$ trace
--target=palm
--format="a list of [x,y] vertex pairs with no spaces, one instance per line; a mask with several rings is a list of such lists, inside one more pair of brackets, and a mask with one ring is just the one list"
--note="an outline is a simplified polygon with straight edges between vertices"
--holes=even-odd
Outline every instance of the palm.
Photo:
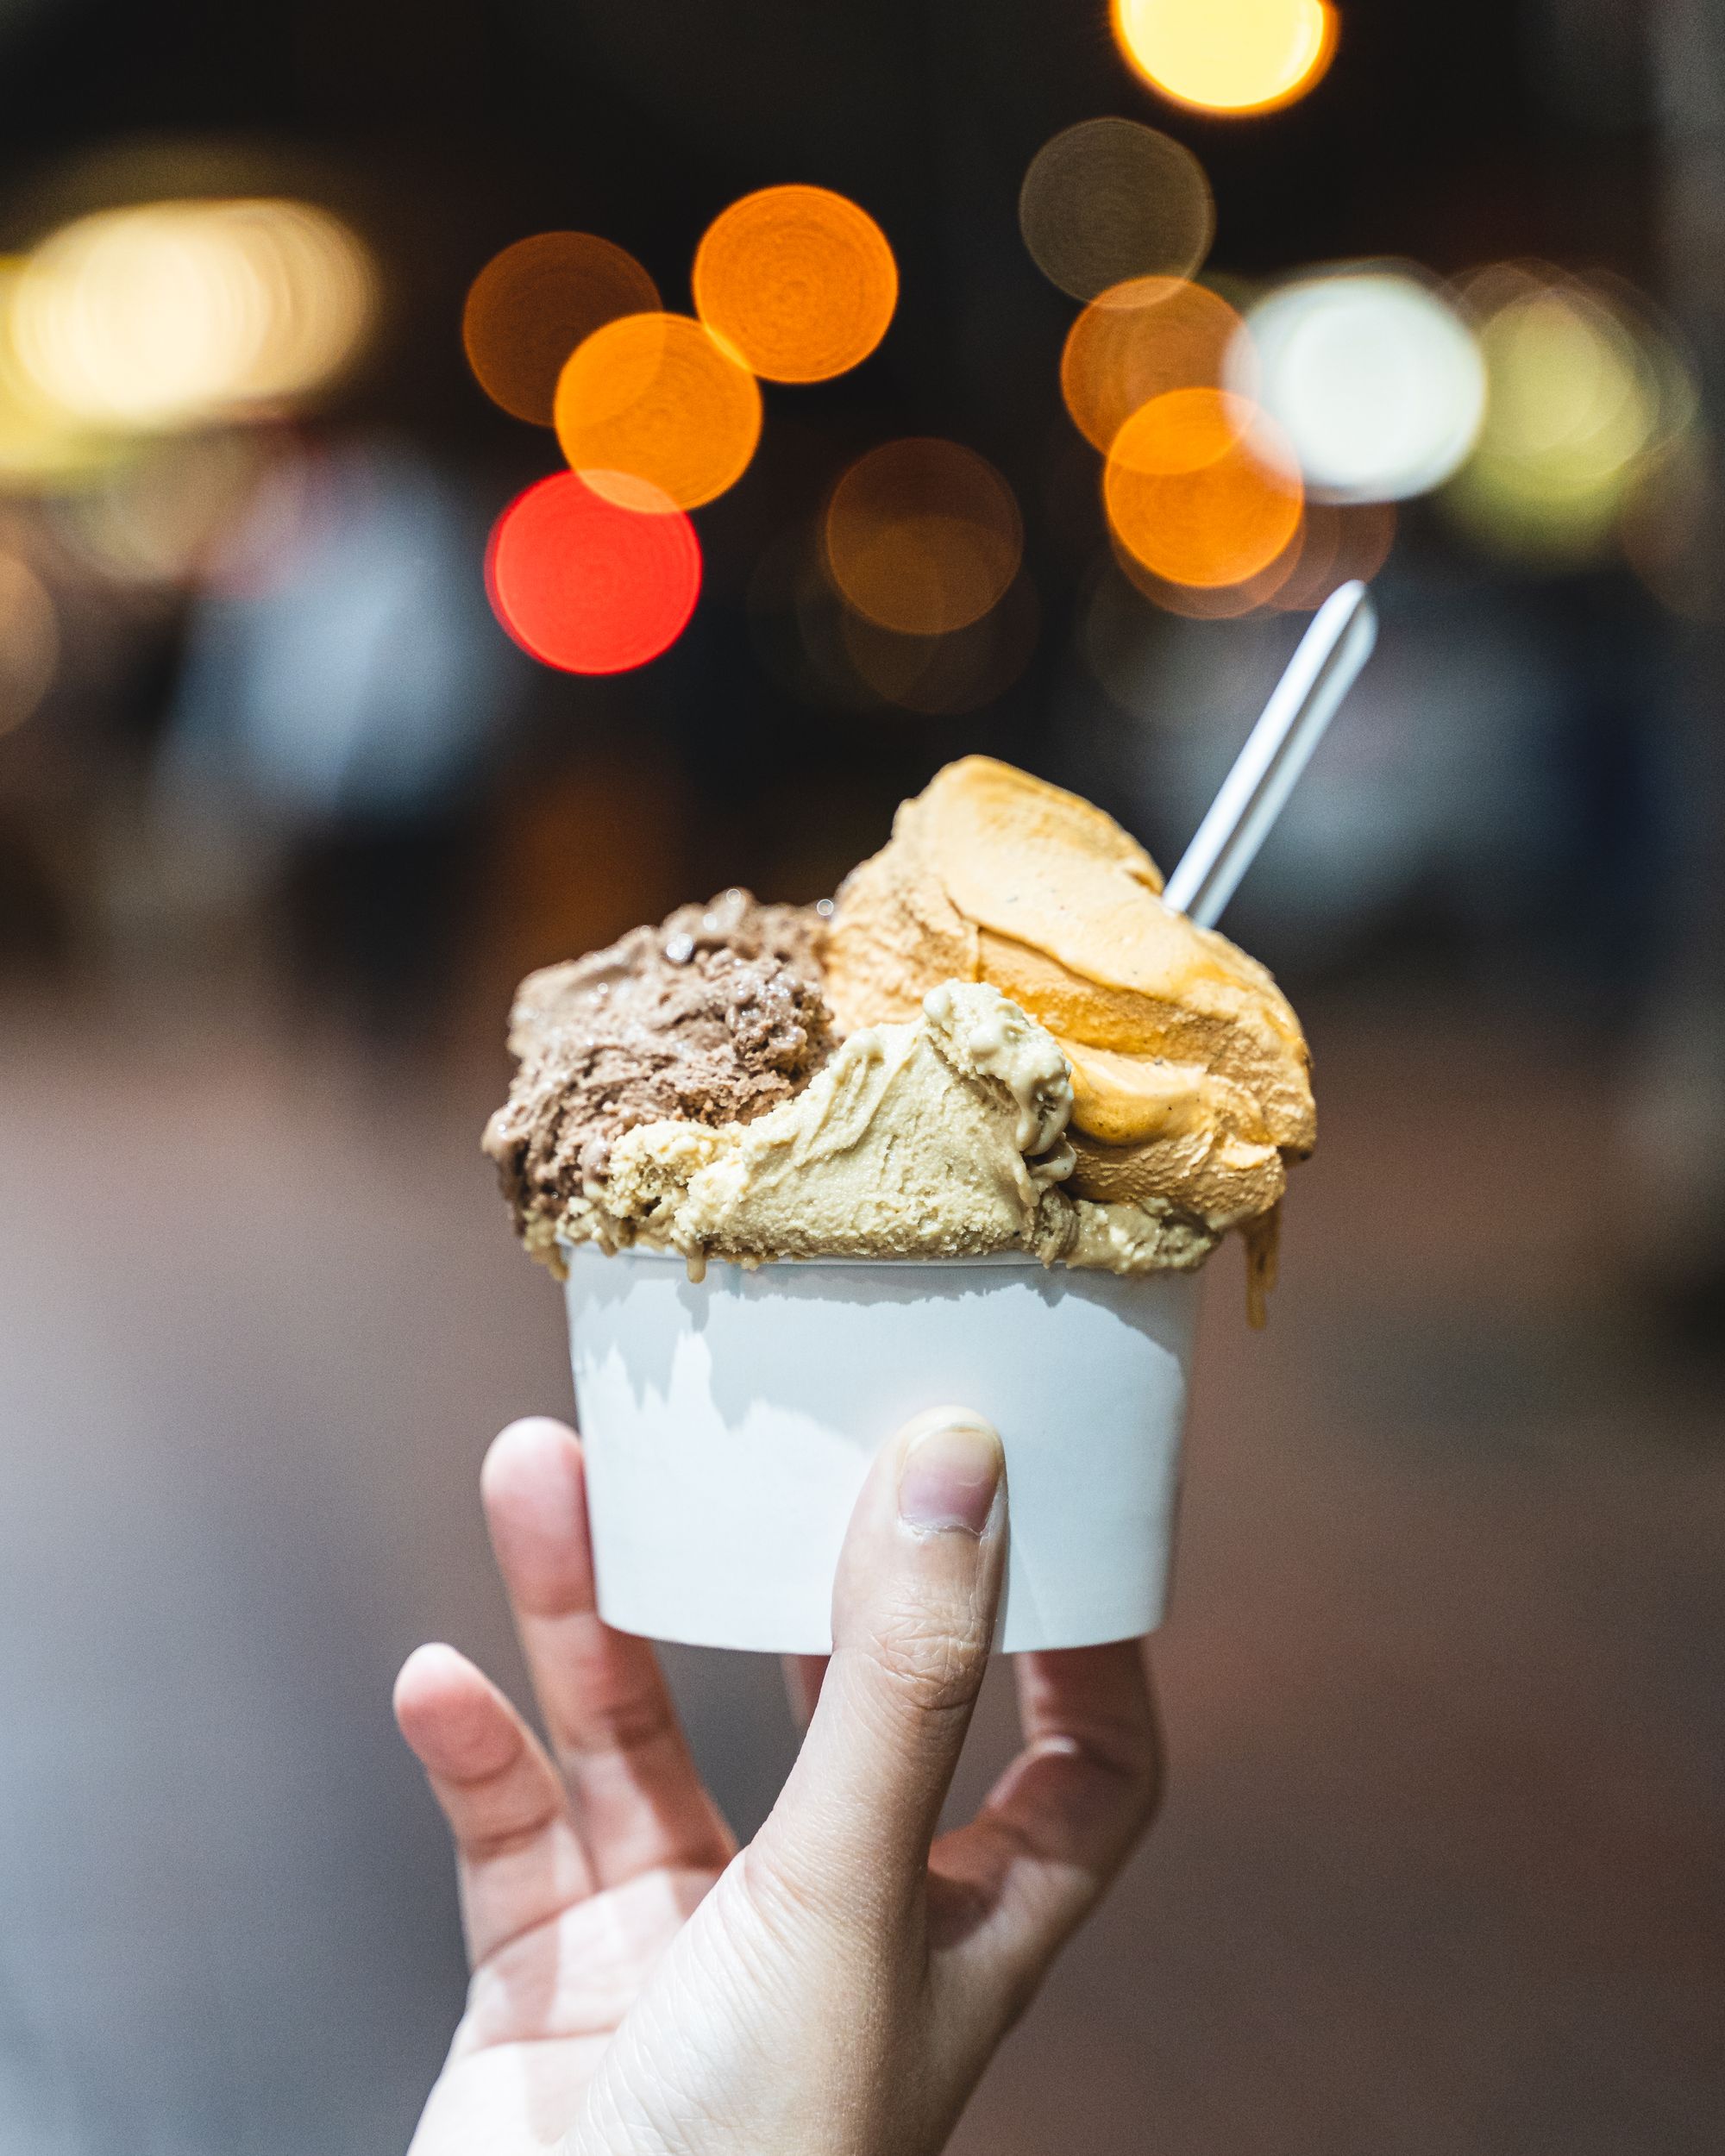
[[467,2006],[417,2146],[428,2150],[495,2151],[499,2156],[552,2146],[576,2114],[582,2091],[646,1978],[717,1876],[709,1870],[649,1872],[624,1886],[586,1896],[499,1946],[474,1969]]

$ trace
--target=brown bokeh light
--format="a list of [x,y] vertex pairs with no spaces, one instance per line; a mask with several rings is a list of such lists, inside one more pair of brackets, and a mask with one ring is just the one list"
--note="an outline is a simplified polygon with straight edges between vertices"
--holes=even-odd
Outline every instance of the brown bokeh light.
[[543,426],[551,426],[558,379],[571,354],[595,330],[622,316],[657,311],[661,296],[645,269],[621,248],[594,234],[552,230],[524,238],[501,251],[483,268],[469,290],[462,317],[462,341],[472,371],[489,397],[514,417]]
[[852,607],[882,627],[909,635],[932,636],[963,628],[995,605],[1013,580],[1023,553],[1023,527],[1017,503],[1008,483],[983,457],[954,442],[927,437],[895,440],[866,454],[843,475],[830,497],[824,523],[825,559],[834,582]]
[[1045,276],[1074,298],[1088,301],[1122,280],[1148,275],[1182,278],[1193,275],[1208,253],[1214,229],[1214,206],[1202,166],[1189,149],[1157,130],[1127,119],[1105,117],[1078,122],[1045,143],[1027,170],[1019,197],[1019,226],[1027,248]]

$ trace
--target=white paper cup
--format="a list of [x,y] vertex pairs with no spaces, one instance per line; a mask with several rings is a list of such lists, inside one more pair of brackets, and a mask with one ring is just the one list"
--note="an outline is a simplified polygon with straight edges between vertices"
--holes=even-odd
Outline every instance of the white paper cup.
[[826,1261],[743,1268],[717,1262],[693,1284],[680,1259],[640,1251],[607,1257],[589,1244],[568,1250],[568,1304],[575,1392],[586,1454],[599,1611],[616,1629],[687,1644],[780,1652],[826,1652],[832,1587],[841,1541],[870,1461],[900,1423],[928,1407],[962,1403],[986,1415],[1002,1434],[1010,1499],[1009,1575],[996,1642],[1007,1651],[1078,1646],[1141,1635],[1159,1625],[1166,1605],[1199,1280],[1194,1274],[1130,1279],[1020,1259]]

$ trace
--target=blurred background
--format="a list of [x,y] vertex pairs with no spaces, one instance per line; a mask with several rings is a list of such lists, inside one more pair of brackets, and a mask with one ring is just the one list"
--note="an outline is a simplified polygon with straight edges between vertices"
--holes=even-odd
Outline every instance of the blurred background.
[[[442,1831],[387,1718],[393,1670],[419,1639],[448,1637],[519,1686],[477,1515],[478,1460],[504,1420],[570,1403],[556,1292],[515,1250],[476,1140],[508,1080],[502,1023],[517,976],[726,884],[810,900],[885,838],[894,805],[957,753],[1002,755],[1102,802],[1171,865],[1316,603],[1342,574],[1373,577],[1380,647],[1225,924],[1290,990],[1314,1042],[1324,1137],[1295,1181],[1270,1330],[1246,1334],[1237,1255],[1213,1268],[1175,1615],[1157,1645],[1172,1769],[1163,1826],[994,2068],[957,2143],[967,2152],[1701,2152],[1722,2104],[1725,1479],[1717,1356],[1725,1269],[1725,22],[1708,0],[1469,0],[1429,8],[1189,4],[599,0],[251,1],[5,0],[0,53],[0,2151],[32,2156],[364,2156],[404,2147],[460,2007],[463,1966]],[[700,599],[661,656],[605,674],[536,663],[487,605],[486,534],[519,491],[566,466],[557,435],[491,402],[474,374],[533,338],[467,297],[500,249],[547,231],[603,235],[680,311],[701,234],[738,197],[788,180],[841,191],[887,235],[900,287],[885,337],[846,373],[765,392],[765,428],[735,483],[697,510]],[[1102,473],[1120,366],[1120,281],[1145,273],[1226,332],[1152,391],[1256,398],[1288,519],[1270,535],[1188,520],[1204,560],[1157,555]],[[834,517],[859,457],[927,437],[962,444],[968,511],[907,495],[925,539],[971,517],[990,580],[979,612],[931,621],[846,580]],[[743,1832],[769,1804],[794,1740],[771,1664],[687,1651],[672,1658],[699,1753]],[[1010,1702],[992,1688],[968,1773],[977,1788],[1010,1743]]]

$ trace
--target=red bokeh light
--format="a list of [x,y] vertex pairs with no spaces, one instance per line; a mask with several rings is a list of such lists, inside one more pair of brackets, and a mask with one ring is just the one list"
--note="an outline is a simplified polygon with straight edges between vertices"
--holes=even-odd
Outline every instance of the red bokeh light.
[[687,624],[696,603],[701,580],[701,552],[690,519],[668,500],[652,511],[625,507],[595,492],[576,472],[567,472],[540,480],[517,497],[497,520],[486,550],[486,587],[494,611],[505,630],[534,657],[566,671],[591,674],[616,673],[640,666],[668,649]]

